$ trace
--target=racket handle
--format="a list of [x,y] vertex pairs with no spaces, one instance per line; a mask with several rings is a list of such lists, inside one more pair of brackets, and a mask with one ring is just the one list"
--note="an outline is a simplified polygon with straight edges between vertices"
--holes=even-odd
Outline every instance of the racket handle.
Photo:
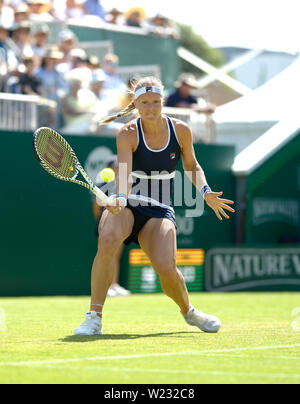
[[[93,190],[93,192],[99,200],[100,199],[107,207],[107,205],[111,205],[113,206],[115,202],[115,197],[109,197],[102,191],[97,187],[95,186]],[[127,202],[125,198],[119,198],[119,206],[125,207],[126,206]]]
[[100,199],[105,205],[109,205],[111,202],[111,198],[110,198],[102,191],[97,187],[96,186],[93,188],[93,192],[99,200]]

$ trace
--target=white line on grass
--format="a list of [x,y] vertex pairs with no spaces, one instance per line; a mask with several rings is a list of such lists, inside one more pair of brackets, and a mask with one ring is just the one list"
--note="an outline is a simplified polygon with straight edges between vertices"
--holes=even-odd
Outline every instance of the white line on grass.
[[[205,356],[217,357],[235,358],[246,359],[244,358],[251,359],[257,359],[257,356],[245,355],[240,354],[240,355],[227,354],[225,353],[221,354],[215,353],[217,354],[211,353],[213,354],[205,354]],[[271,359],[289,360],[296,360],[300,362],[300,356],[296,357],[288,356],[280,356],[269,355],[265,356],[261,356],[258,358],[265,360]]]
[[[286,374],[278,373],[267,373],[243,372],[221,371],[195,370],[181,369],[148,369],[142,368],[142,373],[143,372],[150,373],[155,373],[178,374],[200,375],[223,376],[253,377],[278,378],[282,378],[287,379],[291,378],[296,379],[300,379],[300,374],[294,374],[284,373]],[[119,368],[107,367],[94,366],[87,368],[90,370],[119,372],[126,372],[139,373],[141,372],[141,368],[129,368],[117,367]],[[73,366],[63,366],[59,368],[75,370]],[[47,365],[46,368],[56,368],[55,366],[51,365]]]
[[266,346],[252,347],[245,347],[225,349],[213,350],[196,351],[180,352],[158,353],[149,354],[127,355],[111,356],[91,357],[73,358],[69,358],[50,360],[34,361],[12,362],[0,362],[0,366],[29,366],[66,363],[70,363],[88,361],[102,361],[109,360],[136,359],[142,358],[163,357],[177,356],[194,355],[205,355],[215,353],[239,352],[248,351],[272,350],[277,349],[288,349],[298,347],[300,347],[300,344],[291,344],[289,345]]

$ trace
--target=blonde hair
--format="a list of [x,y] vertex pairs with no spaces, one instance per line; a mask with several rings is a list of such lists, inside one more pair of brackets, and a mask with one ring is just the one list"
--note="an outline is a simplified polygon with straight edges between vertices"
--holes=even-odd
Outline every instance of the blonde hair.
[[160,88],[163,92],[164,88],[164,87],[160,79],[157,78],[152,76],[142,78],[138,80],[136,79],[131,80],[131,85],[132,89],[128,90],[128,92],[131,99],[132,97],[132,102],[126,107],[118,113],[112,116],[107,117],[103,119],[100,121],[100,125],[105,125],[117,119],[128,115],[134,111],[136,110],[134,99],[134,95],[136,91],[143,87],[152,86],[154,86]]
[[111,54],[107,54],[104,58],[104,63],[108,63],[110,62],[114,63],[119,64],[119,57],[117,55],[113,54],[109,53]]

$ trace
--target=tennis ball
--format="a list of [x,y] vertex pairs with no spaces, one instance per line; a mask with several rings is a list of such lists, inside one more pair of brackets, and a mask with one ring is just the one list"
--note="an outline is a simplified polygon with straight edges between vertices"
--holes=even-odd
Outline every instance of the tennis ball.
[[100,172],[100,176],[103,181],[107,183],[112,182],[115,180],[115,172],[110,168],[105,168]]

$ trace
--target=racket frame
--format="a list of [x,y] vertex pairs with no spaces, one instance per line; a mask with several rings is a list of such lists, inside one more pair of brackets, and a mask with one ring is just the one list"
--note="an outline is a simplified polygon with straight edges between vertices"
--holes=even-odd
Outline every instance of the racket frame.
[[[85,171],[81,165],[75,153],[69,144],[59,133],[52,129],[47,127],[41,127],[34,132],[33,139],[33,146],[34,154],[36,158],[43,168],[50,174],[56,178],[67,182],[71,182],[80,185],[89,190],[95,195],[106,205],[114,205],[114,198],[109,197],[94,184]],[[47,130],[49,131],[62,142],[63,142],[71,154],[75,164],[75,172],[73,176],[69,178],[63,176],[59,174],[50,167],[48,165],[40,155],[38,151],[37,144],[37,138],[42,130]],[[80,172],[86,183],[77,179],[76,178]]]

